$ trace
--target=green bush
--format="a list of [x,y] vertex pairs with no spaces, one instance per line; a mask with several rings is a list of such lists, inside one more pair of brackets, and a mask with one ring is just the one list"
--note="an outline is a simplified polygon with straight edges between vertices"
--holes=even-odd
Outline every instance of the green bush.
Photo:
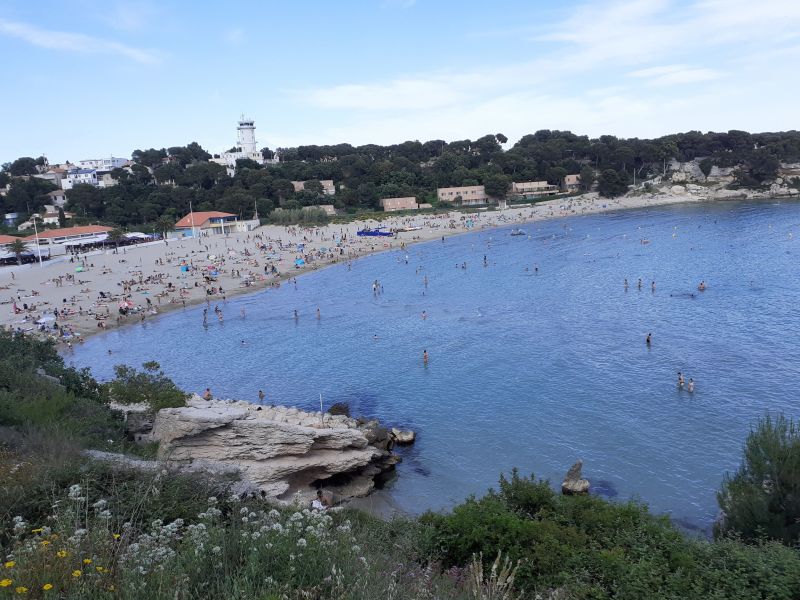
[[161,370],[159,363],[152,361],[143,363],[143,371],[124,365],[116,365],[114,369],[116,377],[107,385],[109,397],[116,402],[123,404],[146,404],[153,412],[165,408],[185,406],[188,395],[177,387]]
[[779,540],[789,544],[800,544],[800,425],[782,415],[773,418],[769,415],[759,421],[746,439],[742,464],[733,475],[726,474],[717,499],[725,517],[716,526],[717,536],[735,531],[746,540],[765,538]]

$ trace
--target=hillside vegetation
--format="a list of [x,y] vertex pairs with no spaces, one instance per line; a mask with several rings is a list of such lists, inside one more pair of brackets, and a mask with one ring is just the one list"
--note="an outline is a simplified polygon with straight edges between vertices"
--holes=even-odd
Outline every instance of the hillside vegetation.
[[[780,163],[800,162],[800,133],[795,131],[751,134],[740,130],[723,133],[688,132],[654,139],[622,139],[607,135],[594,139],[564,131],[544,130],[525,136],[507,150],[502,146],[509,141],[503,134],[489,134],[476,140],[408,142],[387,146],[315,145],[277,149],[281,163],[263,166],[251,160],[240,160],[234,177],[228,176],[225,168],[208,160],[212,156],[196,143],[164,149],[135,150],[131,155],[135,163],[130,170],[116,169],[111,173],[119,184],[105,189],[79,184],[68,192],[68,210],[75,213],[75,222],[102,222],[118,226],[165,231],[189,211],[190,202],[195,210],[222,210],[251,219],[257,206],[260,217],[268,217],[277,207],[293,211],[305,206],[335,203],[337,208],[351,212],[377,210],[381,198],[413,196],[421,202],[436,203],[436,187],[484,184],[489,195],[503,197],[511,181],[545,180],[559,186],[567,174],[580,174],[584,191],[596,184],[601,194],[608,196],[624,195],[633,179],[640,181],[666,172],[671,161],[701,160],[701,170],[710,172],[711,167],[734,168],[736,186],[759,188],[775,178]],[[24,157],[5,165],[0,175],[0,188],[10,184],[9,193],[1,199],[3,211],[28,214],[46,202],[44,194],[56,188],[44,180],[26,177],[42,169],[44,159]],[[337,190],[335,196],[324,195],[319,180],[333,180]],[[291,181],[306,181],[305,189],[295,193]],[[264,147],[261,154],[270,158],[276,153]]]

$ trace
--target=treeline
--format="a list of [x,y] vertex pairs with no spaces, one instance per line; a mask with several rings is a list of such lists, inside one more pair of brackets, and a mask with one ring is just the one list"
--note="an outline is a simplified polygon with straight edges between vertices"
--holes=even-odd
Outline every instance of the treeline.
[[[190,201],[195,210],[221,210],[250,218],[256,208],[262,218],[277,208],[295,210],[304,206],[332,203],[348,212],[376,210],[381,198],[407,196],[436,204],[436,187],[485,184],[488,193],[502,198],[511,181],[545,180],[558,186],[568,174],[580,174],[584,191],[596,184],[601,194],[609,196],[623,195],[634,180],[641,181],[666,172],[671,160],[684,162],[704,157],[704,172],[713,166],[736,167],[736,185],[756,188],[773,179],[781,162],[800,162],[800,135],[797,131],[752,134],[742,131],[700,133],[694,131],[652,139],[623,139],[610,136],[591,138],[564,131],[543,130],[523,137],[507,151],[502,148],[508,139],[502,134],[486,135],[476,140],[408,142],[387,146],[317,145],[261,150],[266,159],[278,154],[281,162],[263,166],[251,160],[239,160],[234,177],[229,177],[224,167],[208,161],[212,156],[197,143],[163,149],[136,150],[132,153],[133,169],[118,169],[111,173],[120,185],[101,189],[78,185],[68,192],[69,207],[80,220],[106,222],[125,227],[139,227],[163,217],[175,220],[188,212]],[[0,177],[0,187],[10,182],[11,189],[1,202],[6,212],[24,212],[38,208],[43,202],[42,195],[53,188],[43,182],[27,184],[21,176],[36,173],[37,160],[26,157],[5,165]],[[333,180],[337,190],[335,197],[323,195],[319,180]],[[295,193],[292,180],[310,181],[303,190]]]

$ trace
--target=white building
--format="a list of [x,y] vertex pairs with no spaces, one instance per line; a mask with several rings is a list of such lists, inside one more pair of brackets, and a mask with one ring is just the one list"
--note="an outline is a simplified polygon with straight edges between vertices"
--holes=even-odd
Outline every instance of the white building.
[[115,168],[119,168],[125,165],[129,162],[128,159],[113,157],[97,159],[88,159],[79,161],[78,166],[83,169],[92,169],[100,171],[109,171]]
[[96,169],[73,169],[67,173],[62,182],[62,190],[68,190],[73,189],[74,185],[83,184],[98,186],[98,177]]
[[227,167],[229,175],[233,175],[237,160],[242,159],[251,159],[259,164],[278,163],[278,158],[268,160],[264,159],[261,153],[258,149],[258,145],[255,136],[255,127],[253,119],[245,118],[243,114],[237,126],[237,142],[232,151],[222,153],[219,158],[212,158],[211,161]]

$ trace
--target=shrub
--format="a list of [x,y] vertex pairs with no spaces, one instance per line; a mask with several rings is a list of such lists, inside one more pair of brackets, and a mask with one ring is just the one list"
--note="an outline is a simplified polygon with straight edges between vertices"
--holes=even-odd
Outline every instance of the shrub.
[[800,425],[782,415],[773,418],[768,415],[761,419],[747,437],[744,447],[742,464],[733,475],[727,474],[717,497],[724,516],[715,529],[718,536],[735,531],[746,540],[765,538],[779,540],[791,545],[800,542]]

